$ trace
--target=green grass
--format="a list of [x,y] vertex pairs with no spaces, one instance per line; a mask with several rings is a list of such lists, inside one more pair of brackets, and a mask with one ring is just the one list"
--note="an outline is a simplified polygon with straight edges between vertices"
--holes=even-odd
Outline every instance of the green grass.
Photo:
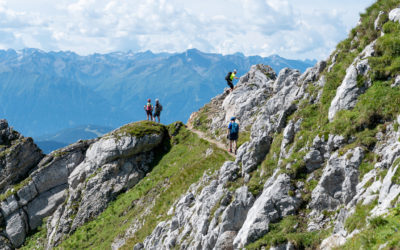
[[[120,195],[117,200],[109,204],[108,208],[94,220],[82,226],[57,248],[62,249],[108,249],[115,238],[124,234],[131,224],[136,219],[145,223],[127,243],[124,249],[132,249],[133,245],[144,240],[154,229],[159,222],[168,219],[167,212],[171,206],[181,195],[185,193],[190,185],[198,181],[205,171],[212,172],[216,170],[227,160],[232,160],[232,157],[227,153],[210,144],[184,128],[181,128],[180,133],[171,139],[169,151],[162,155],[151,172],[134,187],[126,192]],[[206,150],[211,147],[215,152],[206,159],[205,154]],[[146,208],[152,209],[148,215],[144,214]],[[170,125],[167,130],[173,130]]]
[[15,194],[22,188],[29,183],[32,179],[32,177],[30,176],[26,178],[26,179],[15,185],[11,188],[7,190],[8,191],[0,195],[0,202],[3,201],[9,197]]
[[209,132],[209,126],[211,122],[211,121],[210,117],[214,114],[211,111],[211,104],[207,104],[199,110],[193,122],[193,126],[194,128],[203,132]]
[[345,245],[340,247],[340,249],[381,249],[380,247],[385,244],[387,245],[383,249],[398,249],[400,242],[400,210],[398,206],[386,217],[379,216],[369,219],[369,224],[363,231],[347,241]]
[[251,174],[251,178],[248,184],[249,190],[256,198],[260,194],[263,188],[265,182],[268,178],[272,176],[276,168],[279,168],[278,163],[280,151],[280,147],[283,139],[282,133],[274,135],[270,150],[266,157],[259,167]]
[[[397,167],[396,171],[392,177],[391,182],[394,184],[400,184],[400,166],[397,166]],[[396,166],[395,164],[394,166]]]
[[355,211],[352,215],[348,217],[345,223],[345,228],[348,232],[352,232],[356,229],[362,229],[367,224],[367,220],[366,219],[368,216],[371,210],[377,205],[377,201],[375,201],[368,205],[362,205],[358,204],[356,207]]
[[365,174],[369,172],[373,169],[375,164],[378,160],[378,155],[372,152],[368,152],[365,156],[359,168],[360,175],[359,176],[359,181],[363,181],[362,180]]
[[126,125],[117,130],[117,131],[113,132],[114,135],[128,134],[132,136],[139,137],[143,137],[144,135],[155,134],[163,134],[165,131],[165,126],[161,125],[161,124],[150,121],[139,121],[141,122],[137,122]]
[[323,239],[329,235],[329,231],[307,232],[307,219],[302,217],[298,215],[292,215],[286,217],[279,222],[270,224],[270,228],[268,233],[258,240],[246,246],[246,249],[260,249],[263,247],[269,248],[270,247],[277,246],[284,243],[290,242],[294,245],[295,249],[317,249]]
[[238,148],[246,142],[250,141],[250,133],[251,135],[250,131],[242,131],[239,133],[239,137],[237,143],[237,148]]
[[36,249],[38,250],[45,249],[46,243],[47,232],[46,223],[46,219],[44,219],[44,220],[41,226],[40,226],[29,234],[26,239],[24,245],[20,248],[21,250]]

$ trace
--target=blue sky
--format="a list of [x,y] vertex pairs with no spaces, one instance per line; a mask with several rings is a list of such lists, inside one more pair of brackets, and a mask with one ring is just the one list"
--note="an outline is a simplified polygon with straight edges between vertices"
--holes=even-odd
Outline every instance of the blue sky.
[[337,43],[345,38],[351,28],[355,27],[359,19],[359,14],[375,1],[371,0],[226,0],[78,0],[0,0],[0,49],[33,47],[48,51],[70,50],[83,55],[94,53],[102,53],[131,50],[135,52],[149,50],[156,52],[180,52],[190,48],[197,48],[203,51],[226,54],[240,52],[249,55],[267,56],[273,54],[278,54],[284,57],[296,59],[325,59],[335,47]]

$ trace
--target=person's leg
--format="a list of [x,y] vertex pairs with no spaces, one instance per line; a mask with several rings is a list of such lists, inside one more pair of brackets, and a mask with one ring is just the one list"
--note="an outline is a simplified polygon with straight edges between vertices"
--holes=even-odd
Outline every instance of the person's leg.
[[237,149],[237,140],[235,140],[234,143],[234,152],[236,155]]
[[232,140],[230,140],[229,143],[229,152],[232,152]]
[[230,88],[230,92],[232,92],[234,88],[233,83],[232,82],[228,82],[230,83],[228,84]]

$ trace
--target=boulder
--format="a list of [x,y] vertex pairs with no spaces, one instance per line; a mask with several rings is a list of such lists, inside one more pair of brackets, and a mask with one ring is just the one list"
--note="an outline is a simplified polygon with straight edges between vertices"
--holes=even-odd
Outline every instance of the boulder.
[[389,20],[390,20],[394,22],[400,22],[400,8],[396,8],[389,12]]
[[54,188],[41,194],[35,199],[27,205],[27,211],[29,219],[29,225],[32,230],[36,228],[41,225],[43,219],[48,216],[52,214],[56,210],[59,205],[65,201],[67,195],[66,191],[67,185],[65,184]]
[[350,150],[343,156],[339,156],[337,152],[332,155],[328,161],[327,165],[324,169],[323,174],[317,186],[312,193],[312,199],[309,205],[309,207],[318,211],[327,210],[333,210],[342,205],[349,203],[356,194],[356,187],[358,183],[358,177],[359,175],[358,168],[364,156],[364,150],[358,146],[357,148]]
[[312,151],[308,152],[304,158],[304,160],[306,164],[307,171],[310,173],[317,169],[321,167],[324,162],[324,159],[319,150],[310,150]]
[[17,248],[21,246],[24,242],[27,232],[27,225],[26,221],[27,219],[25,213],[21,210],[15,212],[7,218],[6,219],[6,229],[5,231],[8,239],[9,239],[13,246]]
[[294,196],[289,196],[289,191],[292,188],[289,175],[284,174],[277,176],[272,176],[266,183],[263,191],[259,198],[254,203],[254,204],[248,212],[247,217],[234,240],[234,248],[242,248],[251,242],[253,242],[267,233],[269,229],[269,224],[277,221],[283,217],[295,213],[300,206],[301,200]]
[[18,202],[15,196],[16,195],[11,195],[5,200],[0,203],[1,208],[1,212],[5,218],[6,217],[7,217],[16,211],[19,207]]

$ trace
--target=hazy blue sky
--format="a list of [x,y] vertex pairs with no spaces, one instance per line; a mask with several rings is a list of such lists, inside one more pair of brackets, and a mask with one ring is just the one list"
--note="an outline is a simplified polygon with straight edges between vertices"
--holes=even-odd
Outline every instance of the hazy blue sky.
[[357,24],[361,12],[375,1],[371,0],[198,0],[60,0],[0,0],[0,49],[32,47],[46,50],[71,50],[80,54],[103,53],[114,51],[142,51],[150,49],[155,52],[180,52],[190,48],[197,48],[203,51],[227,54],[239,51],[247,55],[258,55],[267,56],[275,53],[288,58],[313,58],[322,59],[328,56],[338,42],[346,37],[349,30]]

